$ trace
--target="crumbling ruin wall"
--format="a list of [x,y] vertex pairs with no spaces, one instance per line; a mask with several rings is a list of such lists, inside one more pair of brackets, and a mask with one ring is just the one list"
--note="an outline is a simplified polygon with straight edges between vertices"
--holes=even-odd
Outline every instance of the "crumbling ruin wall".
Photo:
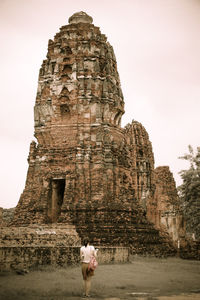
[[[36,268],[40,266],[47,266],[49,265],[57,267],[65,267],[69,265],[75,265],[80,263],[80,247],[72,246],[42,246],[41,245],[28,247],[26,246],[21,247],[17,246],[7,247],[0,247],[0,271],[4,271],[15,270],[20,274],[24,274],[28,269],[32,268]],[[103,264],[112,262],[113,263],[123,263],[129,261],[129,248],[123,247],[100,247],[98,253],[98,263]]]
[[[1,227],[0,234],[0,271],[12,270],[12,269],[23,273],[27,269],[45,265],[58,266],[74,265],[80,263],[80,247],[82,244],[79,236],[74,225],[61,224],[41,225],[35,224],[31,226]],[[129,261],[129,247],[105,247],[100,246],[98,254],[98,263],[108,263],[112,262],[121,263]]]
[[0,226],[7,226],[12,223],[14,216],[15,208],[8,208],[10,209],[2,208],[0,206]]
[[172,174],[168,166],[161,166],[156,168],[153,172],[153,181],[155,188],[153,195],[149,200],[147,208],[147,215],[149,219],[155,224],[158,229],[167,231],[175,242],[178,244],[181,240],[185,238],[185,224],[183,216],[180,205],[180,200],[178,196],[175,182]]

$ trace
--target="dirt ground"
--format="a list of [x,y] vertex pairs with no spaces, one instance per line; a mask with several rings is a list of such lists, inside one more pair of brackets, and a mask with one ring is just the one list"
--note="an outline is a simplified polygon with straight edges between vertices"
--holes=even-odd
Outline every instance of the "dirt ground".
[[[200,299],[200,261],[192,261],[175,258],[160,259],[156,258],[148,258],[134,257],[130,263],[124,264],[99,265],[92,280],[91,300],[96,299],[116,300],[123,299],[154,300],[168,300],[175,299],[179,300],[192,299]],[[79,265],[74,267],[58,268],[46,267],[31,271],[27,274],[21,275],[14,273],[0,273],[0,300],[14,300],[36,300],[40,299],[57,300],[77,300],[82,298],[83,288],[81,273]]]

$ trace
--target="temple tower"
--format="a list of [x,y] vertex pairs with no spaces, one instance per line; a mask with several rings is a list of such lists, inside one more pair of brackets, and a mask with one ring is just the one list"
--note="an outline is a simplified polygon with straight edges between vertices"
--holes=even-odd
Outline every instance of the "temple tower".
[[[22,195],[17,208],[17,217],[16,222],[68,222],[69,220],[64,213],[73,205],[84,206],[90,204],[94,206],[103,206],[114,198],[119,199],[119,165],[118,161],[121,160],[121,152],[124,146],[123,131],[120,126],[122,114],[124,113],[124,104],[117,67],[116,60],[113,49],[107,41],[105,35],[101,34],[100,30],[92,24],[92,18],[83,12],[79,12],[69,18],[69,25],[61,27],[60,32],[55,35],[54,40],[49,40],[47,58],[43,62],[39,75],[37,95],[34,110],[35,134],[38,143],[31,142],[29,158],[29,168],[25,190]],[[19,213],[23,209],[23,214]]]
[[144,127],[138,122],[134,121],[123,129],[121,125],[121,118],[124,112],[124,102],[119,79],[115,54],[105,35],[100,32],[99,28],[92,24],[92,18],[83,12],[78,12],[69,18],[69,24],[62,27],[53,40],[49,40],[47,58],[43,61],[39,74],[37,94],[34,109],[34,121],[36,142],[31,142],[28,160],[29,165],[25,187],[15,211],[13,225],[48,224],[74,224],[80,237],[88,235],[93,243],[104,245],[127,245],[132,247],[134,253],[170,253],[174,251],[169,242],[160,237],[159,232],[147,218],[148,201],[154,192],[153,176],[154,160],[151,143]]
[[154,190],[153,185],[154,156],[153,154],[152,145],[149,139],[149,135],[142,124],[133,120],[131,124],[126,125],[125,130],[126,143],[129,147],[130,152],[130,156],[132,163],[132,173],[131,171],[133,186],[136,192],[135,196],[137,200],[140,204],[142,208],[146,211],[148,202]]

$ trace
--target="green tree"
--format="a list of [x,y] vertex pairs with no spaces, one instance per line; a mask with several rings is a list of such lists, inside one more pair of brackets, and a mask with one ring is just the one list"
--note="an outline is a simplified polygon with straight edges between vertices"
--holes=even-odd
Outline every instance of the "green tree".
[[183,170],[179,172],[183,181],[182,185],[178,187],[179,195],[181,199],[183,210],[184,215],[186,223],[186,231],[190,236],[194,235],[196,239],[200,239],[200,147],[197,147],[196,154],[193,149],[189,144],[189,154],[185,154],[185,155],[178,158],[186,160],[191,164],[188,170]]

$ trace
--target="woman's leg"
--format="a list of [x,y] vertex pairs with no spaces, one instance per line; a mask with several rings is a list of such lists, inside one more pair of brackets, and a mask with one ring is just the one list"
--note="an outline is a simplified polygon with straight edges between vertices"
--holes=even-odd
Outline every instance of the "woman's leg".
[[88,296],[89,294],[89,293],[91,286],[91,276],[89,276],[85,282],[86,282],[85,295]]
[[86,280],[83,281],[84,287],[84,295],[86,295],[87,287],[86,282],[88,281]]

